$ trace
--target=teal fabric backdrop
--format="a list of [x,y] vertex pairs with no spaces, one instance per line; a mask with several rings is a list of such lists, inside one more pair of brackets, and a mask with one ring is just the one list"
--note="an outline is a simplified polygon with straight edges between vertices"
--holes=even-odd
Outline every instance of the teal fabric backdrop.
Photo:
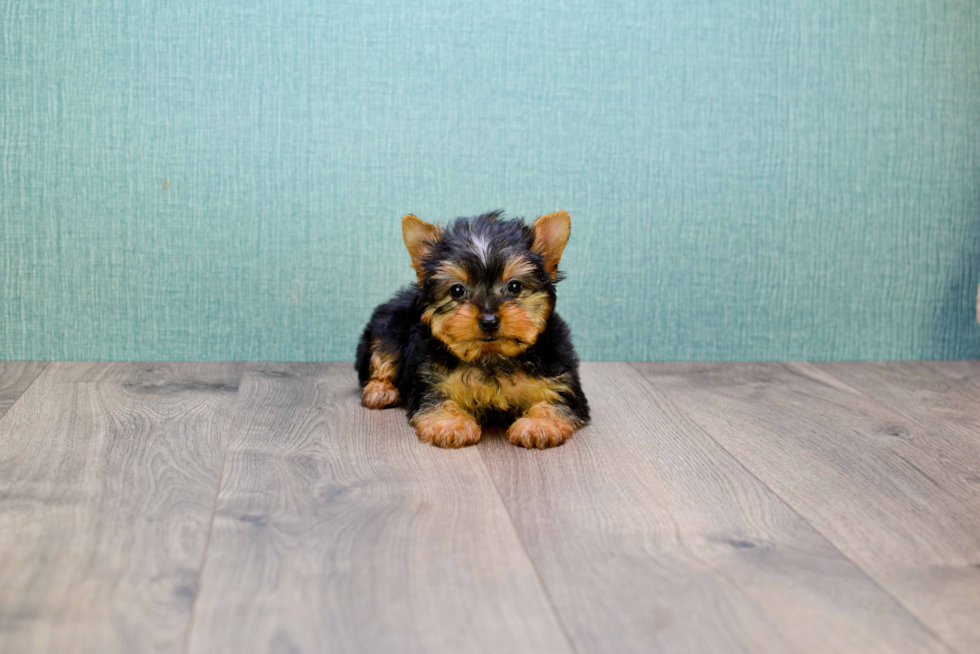
[[247,2],[183,0],[0,1],[0,359],[352,359],[356,338],[372,307],[411,279],[398,221],[408,211],[435,222],[497,208],[527,217],[566,208],[574,220],[558,301],[585,359],[866,359],[980,357],[974,302],[980,274],[980,4],[973,0],[667,0],[660,2]]

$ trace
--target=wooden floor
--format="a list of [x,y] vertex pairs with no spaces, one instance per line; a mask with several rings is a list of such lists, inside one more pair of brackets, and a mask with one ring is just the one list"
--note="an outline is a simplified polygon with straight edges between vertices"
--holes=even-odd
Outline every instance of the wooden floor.
[[658,652],[980,652],[980,361],[817,364],[586,364],[582,379],[594,413],[593,423],[563,446],[548,451],[524,451],[491,432],[475,447],[449,452],[418,443],[399,409],[376,412],[361,408],[351,364],[0,363],[0,652],[188,652],[212,654],[254,652],[641,653]]

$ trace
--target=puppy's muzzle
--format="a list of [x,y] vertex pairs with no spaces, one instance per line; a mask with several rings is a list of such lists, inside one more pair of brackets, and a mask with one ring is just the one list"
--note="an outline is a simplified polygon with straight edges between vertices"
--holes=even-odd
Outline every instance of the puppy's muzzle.
[[482,331],[488,334],[491,334],[499,329],[500,325],[500,319],[495,314],[485,313],[480,316],[478,322],[479,326]]

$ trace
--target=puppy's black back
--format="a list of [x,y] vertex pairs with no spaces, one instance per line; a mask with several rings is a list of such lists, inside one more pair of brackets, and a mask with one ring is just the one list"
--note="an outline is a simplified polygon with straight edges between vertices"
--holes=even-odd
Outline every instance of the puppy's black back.
[[400,355],[406,350],[410,339],[412,327],[421,323],[421,309],[418,302],[419,288],[414,284],[399,291],[392,299],[376,308],[362,334],[357,348],[355,364],[358,374],[359,382],[362,388],[368,381],[370,374],[370,362],[372,351],[372,342],[376,342],[391,354]]

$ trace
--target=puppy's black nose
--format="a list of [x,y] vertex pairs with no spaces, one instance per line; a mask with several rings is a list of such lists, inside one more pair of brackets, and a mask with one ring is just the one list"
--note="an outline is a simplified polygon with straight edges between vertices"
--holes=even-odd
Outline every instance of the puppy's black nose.
[[498,317],[492,314],[487,313],[480,316],[479,321],[479,326],[484,332],[491,333],[496,331],[500,325],[500,321]]

